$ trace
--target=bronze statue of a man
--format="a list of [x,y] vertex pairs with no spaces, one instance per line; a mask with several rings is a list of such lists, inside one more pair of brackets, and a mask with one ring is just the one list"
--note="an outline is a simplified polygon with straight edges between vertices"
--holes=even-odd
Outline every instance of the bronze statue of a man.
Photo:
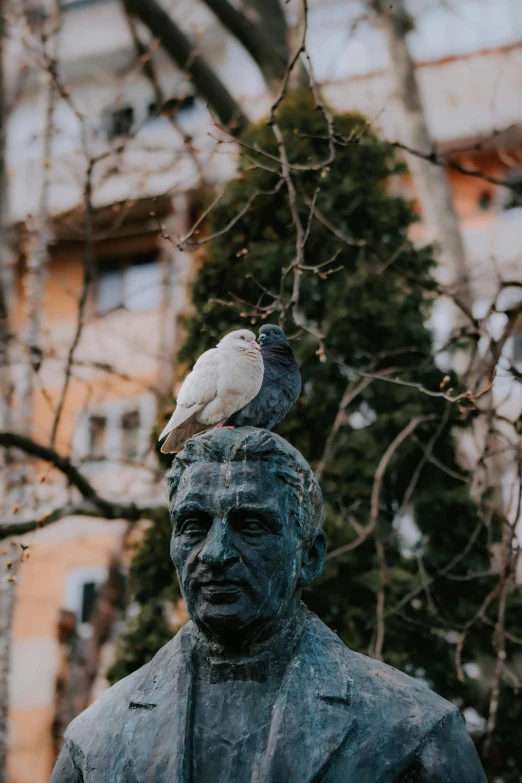
[[114,686],[69,726],[51,781],[56,783],[343,783],[485,783],[486,779],[458,709],[431,691],[427,686],[382,663],[351,651],[300,601],[301,590],[320,574],[326,552],[321,491],[306,461],[285,440],[267,431],[247,427],[234,430],[215,430],[190,440],[174,461],[168,480],[172,531],[171,552],[191,619],[151,662]]

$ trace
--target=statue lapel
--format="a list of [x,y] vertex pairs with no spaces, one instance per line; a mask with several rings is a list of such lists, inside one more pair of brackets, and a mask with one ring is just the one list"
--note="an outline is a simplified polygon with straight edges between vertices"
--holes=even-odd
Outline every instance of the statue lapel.
[[[128,704],[129,716],[124,725],[124,734],[130,766],[133,770],[136,783],[190,783],[190,748],[188,740],[191,727],[192,677],[191,654],[193,644],[190,623],[178,632],[165,656],[158,661],[154,661],[146,677],[131,696]],[[139,753],[135,751],[138,744]]]
[[303,635],[297,652],[288,669],[274,710],[268,746],[259,777],[263,783],[315,783],[320,780],[336,752],[345,740],[355,720],[349,709],[351,681],[345,660],[345,652],[336,637],[317,620],[312,620]]

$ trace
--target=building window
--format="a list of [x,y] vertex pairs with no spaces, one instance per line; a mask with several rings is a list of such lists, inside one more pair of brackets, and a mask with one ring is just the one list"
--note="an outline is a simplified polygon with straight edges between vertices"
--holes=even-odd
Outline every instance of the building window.
[[106,418],[101,416],[91,416],[89,419],[89,457],[93,459],[99,459],[105,457],[105,442],[107,426]]
[[132,130],[134,122],[134,110],[132,106],[124,106],[104,114],[103,122],[109,141],[121,137],[129,136]]
[[503,205],[505,211],[522,207],[522,169],[517,170],[509,173],[505,179],[508,184],[515,188],[515,189],[508,192]]
[[122,307],[132,312],[141,312],[153,309],[159,306],[161,299],[161,271],[157,251],[121,257],[99,259],[97,267],[96,300],[96,307],[98,315],[104,315]]
[[90,621],[91,617],[99,590],[99,585],[93,581],[83,583],[82,590],[81,605],[79,615],[80,615],[79,620],[82,623],[87,623]]
[[98,270],[96,288],[96,298],[97,312],[100,314],[105,314],[123,306],[123,272],[121,260],[101,259],[98,264]]
[[518,330],[513,334],[512,351],[512,360],[513,364],[517,370],[522,371],[522,330]]
[[480,210],[485,211],[489,210],[492,204],[492,196],[491,192],[487,190],[483,190],[480,194],[478,204]]
[[123,462],[136,462],[138,458],[139,454],[140,418],[139,411],[135,410],[124,414],[121,419],[121,457]]
[[103,565],[92,565],[73,569],[66,574],[63,608],[73,613],[76,617],[78,634],[83,638],[89,638],[92,632],[90,623],[97,598],[102,587],[108,576],[108,568]]

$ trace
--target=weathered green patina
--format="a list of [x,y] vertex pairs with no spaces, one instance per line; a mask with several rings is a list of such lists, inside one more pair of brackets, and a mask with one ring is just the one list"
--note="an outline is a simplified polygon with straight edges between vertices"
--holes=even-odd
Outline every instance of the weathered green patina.
[[231,431],[217,429],[188,441],[167,476],[172,527],[171,551],[191,621],[146,665],[117,684],[70,725],[65,736],[65,745],[51,779],[52,783],[389,783],[483,783],[487,781],[459,711],[421,682],[379,662],[350,651],[301,601],[301,590],[320,574],[326,552],[321,491],[306,461],[288,442],[266,430],[244,427]]

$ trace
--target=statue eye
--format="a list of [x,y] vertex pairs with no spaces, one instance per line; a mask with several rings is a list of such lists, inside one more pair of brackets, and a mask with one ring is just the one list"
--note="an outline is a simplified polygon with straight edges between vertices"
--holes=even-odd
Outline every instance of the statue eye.
[[241,533],[250,536],[259,536],[264,534],[267,532],[265,527],[256,519],[250,520],[245,520],[241,528]]
[[243,535],[250,536],[260,536],[266,533],[268,529],[262,520],[255,517],[245,517],[237,516],[232,522],[233,526]]
[[196,517],[189,517],[182,520],[178,529],[178,533],[181,534],[193,536],[205,536],[208,531],[208,526],[203,519]]
[[239,509],[235,509],[230,512],[229,519],[229,523],[232,529],[237,533],[242,536],[250,538],[259,538],[263,536],[274,532],[270,519],[266,518],[264,514],[252,512],[247,509],[243,510]]

